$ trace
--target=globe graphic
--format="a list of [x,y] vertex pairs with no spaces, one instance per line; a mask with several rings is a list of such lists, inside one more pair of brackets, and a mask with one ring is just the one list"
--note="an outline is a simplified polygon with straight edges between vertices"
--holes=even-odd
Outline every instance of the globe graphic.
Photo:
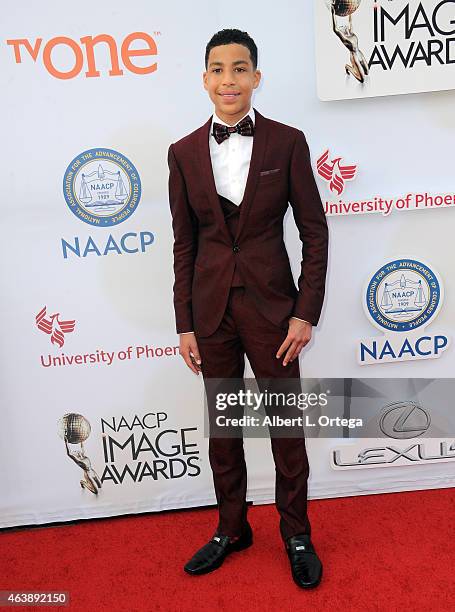
[[[360,6],[361,0],[335,0],[335,15],[342,17],[348,16],[355,12]],[[326,4],[330,10],[332,5],[331,0],[326,0]]]
[[75,413],[67,413],[59,420],[59,436],[63,439],[66,437],[69,443],[76,444],[83,442],[89,437],[91,431],[91,427],[89,422],[83,415]]

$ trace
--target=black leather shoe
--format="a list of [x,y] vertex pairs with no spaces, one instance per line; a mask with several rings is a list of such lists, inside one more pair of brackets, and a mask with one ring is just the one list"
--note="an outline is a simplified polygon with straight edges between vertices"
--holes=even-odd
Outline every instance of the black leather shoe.
[[317,586],[320,582],[322,575],[322,564],[317,555],[309,535],[305,534],[300,534],[289,538],[286,540],[286,549],[290,561],[293,579],[298,586],[304,588],[312,588]]
[[251,526],[247,523],[244,531],[240,537],[234,542],[230,543],[230,537],[215,533],[211,540],[195,553],[195,555],[188,561],[184,567],[185,572],[194,575],[204,574],[212,571],[220,567],[225,559],[230,553],[243,550],[251,546],[253,541]]

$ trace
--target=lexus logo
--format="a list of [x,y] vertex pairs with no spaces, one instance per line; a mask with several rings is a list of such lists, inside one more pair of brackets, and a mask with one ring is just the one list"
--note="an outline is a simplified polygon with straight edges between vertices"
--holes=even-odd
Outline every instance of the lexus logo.
[[431,422],[429,414],[423,408],[413,401],[398,401],[385,406],[379,421],[379,425],[381,430],[386,436],[397,439],[407,439],[417,437],[421,435],[427,431]]

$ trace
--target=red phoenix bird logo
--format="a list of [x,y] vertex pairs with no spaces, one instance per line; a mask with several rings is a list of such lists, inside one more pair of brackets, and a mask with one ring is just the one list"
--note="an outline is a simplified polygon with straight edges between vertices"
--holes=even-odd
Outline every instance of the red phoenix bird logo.
[[38,329],[50,335],[51,343],[56,344],[61,348],[63,347],[65,340],[64,335],[74,331],[76,320],[59,321],[59,317],[60,313],[53,314],[46,318],[46,305],[36,316],[36,324]]
[[345,181],[353,180],[355,178],[357,171],[357,165],[341,165],[342,158],[339,157],[329,162],[329,150],[326,150],[317,161],[317,170],[319,175],[328,182],[330,190],[340,196],[343,192],[345,188]]

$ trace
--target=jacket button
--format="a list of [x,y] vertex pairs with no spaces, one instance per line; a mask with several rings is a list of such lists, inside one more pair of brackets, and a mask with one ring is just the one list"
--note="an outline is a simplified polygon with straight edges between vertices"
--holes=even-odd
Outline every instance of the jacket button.
[[234,245],[233,247],[233,251],[234,253],[238,253],[240,250],[239,246],[238,245]]

